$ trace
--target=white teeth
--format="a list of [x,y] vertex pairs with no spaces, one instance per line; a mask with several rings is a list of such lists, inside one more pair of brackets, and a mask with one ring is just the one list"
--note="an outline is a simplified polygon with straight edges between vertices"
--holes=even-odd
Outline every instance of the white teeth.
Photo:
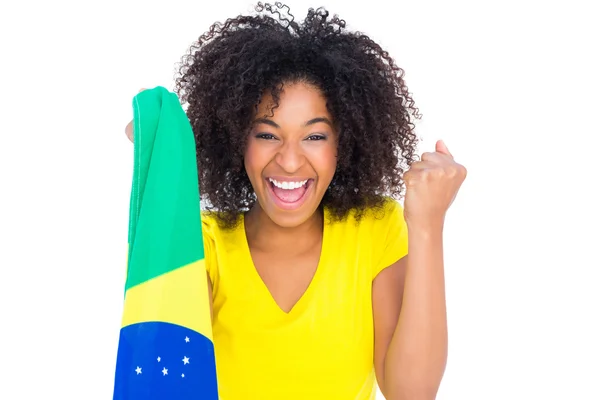
[[269,177],[269,181],[273,183],[274,185],[275,186],[281,189],[290,190],[299,188],[303,186],[307,183],[308,180],[299,181],[295,182],[285,181],[280,182],[275,180]]

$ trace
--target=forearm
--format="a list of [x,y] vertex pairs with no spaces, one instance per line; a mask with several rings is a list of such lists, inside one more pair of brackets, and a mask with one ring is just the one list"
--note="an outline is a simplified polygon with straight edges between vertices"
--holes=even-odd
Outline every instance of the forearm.
[[445,369],[447,354],[447,332],[442,233],[442,223],[426,228],[409,226],[408,233],[409,250],[402,306],[398,322],[385,358],[385,393],[388,400],[434,400]]

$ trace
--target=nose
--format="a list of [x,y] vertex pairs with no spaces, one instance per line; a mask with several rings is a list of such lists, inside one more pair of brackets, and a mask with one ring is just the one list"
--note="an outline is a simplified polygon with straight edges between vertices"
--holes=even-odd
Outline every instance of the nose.
[[281,146],[278,151],[275,157],[276,163],[287,173],[291,174],[297,171],[302,167],[306,160],[305,156],[302,149],[300,145],[290,141],[288,141]]

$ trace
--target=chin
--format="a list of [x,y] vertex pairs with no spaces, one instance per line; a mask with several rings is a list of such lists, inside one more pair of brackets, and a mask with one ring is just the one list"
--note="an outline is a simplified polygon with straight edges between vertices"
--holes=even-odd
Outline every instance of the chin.
[[283,228],[295,228],[302,225],[309,220],[314,214],[316,209],[311,212],[284,212],[272,210],[266,213],[273,223]]

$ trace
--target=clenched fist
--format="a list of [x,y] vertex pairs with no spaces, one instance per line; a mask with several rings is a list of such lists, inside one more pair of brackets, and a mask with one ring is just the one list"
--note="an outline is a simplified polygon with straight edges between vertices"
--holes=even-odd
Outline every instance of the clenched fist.
[[404,206],[405,219],[408,225],[421,228],[442,227],[446,212],[454,200],[467,174],[466,168],[460,164],[456,162],[443,141],[437,141],[435,152],[422,153],[421,160],[412,164],[409,170],[403,175],[406,186]]

